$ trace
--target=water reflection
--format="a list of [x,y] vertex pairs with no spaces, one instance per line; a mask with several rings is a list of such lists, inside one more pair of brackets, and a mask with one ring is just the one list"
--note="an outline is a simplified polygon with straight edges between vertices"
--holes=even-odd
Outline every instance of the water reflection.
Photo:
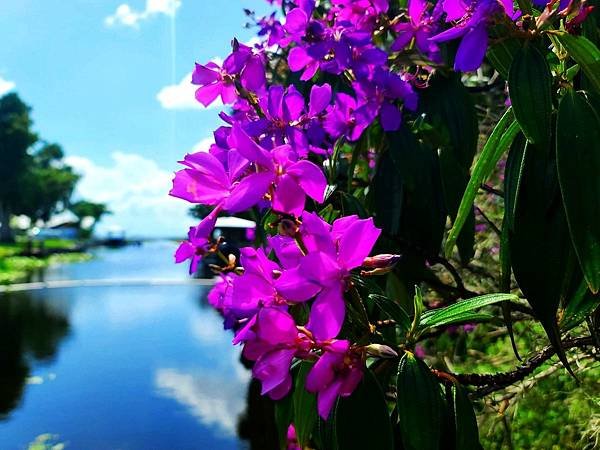
[[[214,311],[203,306],[206,290],[203,286],[181,284],[172,286],[113,286],[52,289],[0,295],[0,412],[5,418],[0,423],[0,449],[22,449],[37,436],[46,433],[56,434],[69,448],[102,449],[233,449],[248,448],[236,434],[238,417],[244,412],[249,372],[239,364],[239,349],[231,346],[231,336],[222,330],[220,317]],[[96,277],[143,278],[186,278],[185,267],[173,272],[172,257],[175,243],[154,243],[150,245],[100,253],[93,261],[62,266],[46,273],[62,279],[88,279]],[[136,261],[143,261],[138,271]]]
[[0,295],[0,418],[5,419],[12,410],[19,405],[23,394],[23,390],[31,371],[32,360],[40,362],[51,363],[58,351],[60,342],[69,334],[70,328],[67,312],[58,305],[51,305],[37,301],[24,292],[9,296],[5,295]]
[[193,416],[197,418],[199,422],[207,426],[216,427],[227,434],[232,436],[236,435],[236,426],[238,418],[245,408],[244,394],[245,386],[239,382],[228,388],[224,388],[222,375],[217,373],[212,374],[184,372],[176,369],[160,369],[156,372],[155,383],[157,387],[164,396],[171,398],[187,408]]
[[[183,284],[171,286],[112,286],[51,289],[0,295],[0,449],[23,449],[39,435],[50,432],[73,449],[236,449],[269,450],[277,448],[277,435],[273,419],[273,403],[261,395],[259,383],[250,382],[250,372],[240,361],[240,348],[231,345],[232,334],[222,329],[222,319],[206,303],[207,288]],[[53,268],[45,274],[46,279],[88,279],[97,277],[140,278],[186,278],[185,268],[171,264],[174,243],[158,242],[139,247],[100,251],[92,261]]]

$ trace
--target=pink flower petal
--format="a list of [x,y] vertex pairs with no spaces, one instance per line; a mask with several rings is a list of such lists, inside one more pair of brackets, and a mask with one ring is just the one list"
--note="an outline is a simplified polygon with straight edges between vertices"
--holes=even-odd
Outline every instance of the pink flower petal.
[[200,102],[203,106],[208,107],[221,93],[222,88],[222,84],[218,82],[206,85],[201,87],[196,90],[195,95],[196,100]]
[[352,269],[361,265],[364,259],[371,251],[381,232],[381,230],[375,227],[372,218],[363,220],[359,220],[352,224],[346,231],[341,238],[339,242],[338,259],[343,266],[348,270]]
[[325,192],[327,187],[327,182],[323,170],[313,163],[307,160],[301,160],[288,167],[287,173],[295,177],[297,182],[306,194],[321,204],[324,199]]
[[345,313],[345,305],[342,293],[341,285],[323,290],[318,296],[312,306],[307,327],[313,334],[317,340],[324,341],[335,338],[340,331],[344,321]]

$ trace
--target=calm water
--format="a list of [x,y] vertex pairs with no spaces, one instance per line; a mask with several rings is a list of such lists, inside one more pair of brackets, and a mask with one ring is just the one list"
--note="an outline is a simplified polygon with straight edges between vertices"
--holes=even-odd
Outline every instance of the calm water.
[[[219,316],[203,304],[206,287],[184,284],[175,286],[126,286],[63,288],[0,295],[0,450],[25,448],[35,437],[44,433],[54,434],[71,449],[241,449],[249,446],[238,437],[239,417],[246,412],[249,372],[239,363],[239,350],[231,346],[231,335],[223,331]],[[185,267],[171,265],[174,243],[154,242],[137,247],[98,250],[94,260],[50,269],[45,276],[52,279],[127,278],[186,278]]]

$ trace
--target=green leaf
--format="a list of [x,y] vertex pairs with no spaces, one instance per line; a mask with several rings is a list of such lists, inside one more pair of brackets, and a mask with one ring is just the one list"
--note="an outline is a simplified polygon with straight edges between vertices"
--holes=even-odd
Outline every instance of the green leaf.
[[511,146],[506,162],[504,181],[504,204],[505,208],[504,215],[504,219],[506,222],[507,230],[514,230],[514,218],[517,201],[517,195],[521,181],[524,162],[526,140],[522,133],[518,133]]
[[353,215],[357,215],[361,218],[365,218],[369,217],[369,215],[359,200],[354,196],[342,191],[337,191],[340,196],[340,207],[342,216]]
[[[522,133],[519,133],[513,142],[510,149],[506,164],[504,182],[504,214],[500,239],[500,256],[501,270],[500,287],[502,292],[510,292],[511,276],[511,266],[509,242],[509,233],[513,226],[514,220],[514,215],[517,199],[517,195],[521,179],[525,150],[526,140]],[[511,312],[511,306],[510,302],[504,302],[502,305],[503,318],[509,335],[513,351],[517,359],[521,360],[517,347],[514,335]]]
[[479,433],[475,414],[471,403],[464,388],[458,384],[453,384],[451,388],[452,395],[453,411],[456,441],[456,449],[463,450],[478,450],[482,448],[479,439]]
[[448,141],[442,145],[442,152],[447,152],[453,155],[460,166],[468,172],[476,152],[479,133],[477,117],[474,103],[471,95],[462,83],[460,75],[456,73],[446,76],[436,73],[429,82],[428,87],[420,96],[419,105],[419,111],[427,116],[427,119],[435,129],[443,128]]
[[404,190],[402,181],[396,168],[389,150],[381,155],[373,182],[374,198],[374,209],[377,225],[390,235],[398,235],[401,231],[402,225],[401,221],[404,196]]
[[[397,379],[397,409],[404,450],[439,450],[441,442],[442,419],[444,406],[437,380],[425,363],[417,358],[411,352],[406,352],[400,360]],[[368,448],[378,448],[376,447],[364,447]]]
[[516,53],[518,52],[522,45],[520,40],[515,38],[506,38],[504,37],[491,44],[488,48],[487,53],[487,58],[491,63],[495,70],[506,80],[509,74],[510,66]]
[[511,107],[509,108],[502,117],[492,132],[483,148],[481,153],[472,171],[471,177],[461,201],[456,219],[448,235],[445,246],[445,252],[448,258],[450,256],[463,226],[464,226],[472,211],[473,202],[482,183],[486,181],[493,171],[498,161],[502,155],[511,144],[513,140],[519,131],[519,125],[514,119]]
[[413,298],[413,310],[414,314],[409,333],[409,338],[412,337],[417,330],[423,313],[425,309],[425,305],[424,305],[422,296],[421,291],[419,287],[415,285],[415,294]]
[[417,140],[410,130],[403,126],[400,130],[386,134],[389,149],[381,156],[374,181],[373,197],[376,223],[390,236],[406,241],[421,249],[427,254],[438,254],[443,236],[446,219],[446,215],[438,156],[436,151]]
[[402,331],[408,331],[410,327],[411,323],[410,319],[408,315],[404,309],[396,302],[386,297],[376,294],[372,294],[368,297],[383,311],[392,319],[396,322],[397,326],[401,328]]
[[472,320],[472,311],[480,308],[489,305],[504,301],[515,301],[519,299],[517,295],[505,293],[489,294],[476,297],[461,301],[446,307],[438,308],[434,310],[426,311],[421,317],[419,324],[419,329],[428,328],[445,325],[452,323]]
[[274,407],[275,419],[275,424],[277,429],[279,446],[281,449],[285,448],[287,440],[287,433],[289,426],[293,421],[293,406],[292,395],[287,395],[286,397],[276,402]]
[[316,424],[317,418],[317,406],[316,395],[307,391],[305,387],[306,376],[314,364],[307,361],[303,361],[298,364],[295,379],[294,390],[292,396],[293,400],[294,420],[294,424],[298,441],[302,447],[308,444],[313,430]]
[[586,283],[582,282],[580,286],[568,303],[563,313],[560,323],[559,323],[561,330],[568,331],[581,323],[596,309],[600,306],[600,294],[595,295],[590,292]]
[[[477,117],[472,96],[462,83],[459,75],[455,73],[449,76],[445,76],[438,73],[430,81],[428,89],[424,90],[419,102],[421,116],[430,123],[434,133],[438,138],[434,145],[440,149],[440,169],[445,203],[451,220],[455,220],[463,193],[470,177],[469,173],[477,148],[479,133]],[[458,238],[458,247],[460,256],[463,263],[467,263],[474,255],[474,245],[475,219],[473,211]]]
[[596,91],[600,93],[600,51],[596,45],[585,37],[572,35],[565,32],[555,32],[553,35],[567,51],[569,54],[581,68],[589,81]]
[[268,210],[264,216],[262,220],[262,226],[267,235],[271,235],[277,232],[277,227],[273,225],[279,220],[279,216],[271,210]]
[[560,102],[556,128],[556,153],[558,176],[572,242],[581,268],[591,291],[596,294],[600,288],[600,227],[598,223],[600,216],[600,111],[596,111],[587,100],[583,93],[568,91]]
[[560,335],[556,323],[556,315],[565,283],[571,284],[572,280],[565,280],[567,274],[569,255],[572,250],[565,214],[559,189],[553,152],[547,153],[541,152],[528,143],[526,148],[514,219],[514,230],[509,231],[509,246],[513,271],[516,281],[543,327],[562,362],[568,369],[568,362],[560,344]]
[[552,75],[546,59],[533,44],[527,43],[516,53],[510,68],[508,80],[509,94],[514,114],[524,134],[530,142],[536,144],[544,151],[549,149],[551,133],[552,97]]
[[331,414],[329,420],[323,420],[319,415],[316,430],[316,445],[319,450],[338,450],[335,422],[335,412]]
[[319,213],[319,215],[322,219],[331,224],[334,220],[338,218],[340,214],[340,211],[335,209],[334,208],[332,204],[328,204],[327,206],[322,209]]
[[410,315],[413,311],[413,306],[407,285],[397,276],[395,272],[390,272],[386,278],[385,295],[397,303]]
[[[446,149],[440,153],[440,168],[442,175],[442,180],[445,200],[451,221],[455,222],[462,197],[470,179],[469,172],[470,164],[466,169],[460,165],[455,155]],[[459,255],[463,263],[468,263],[474,254],[475,232],[475,218],[474,209],[473,207],[457,239],[457,247],[459,251]]]
[[392,426],[384,393],[374,375],[370,370],[366,370],[363,379],[355,391],[348,397],[340,397],[335,413],[335,423],[338,448],[345,450],[362,450],[366,449],[393,450],[394,446]]

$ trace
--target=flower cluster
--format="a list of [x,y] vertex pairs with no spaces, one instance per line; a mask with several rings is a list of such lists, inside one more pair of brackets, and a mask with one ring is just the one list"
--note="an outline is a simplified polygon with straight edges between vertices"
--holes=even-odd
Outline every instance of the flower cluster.
[[[426,88],[430,75],[437,66],[452,62],[456,71],[474,71],[482,65],[492,26],[500,23],[522,29],[521,14],[510,0],[441,0],[432,4],[422,0],[408,0],[407,9],[399,11],[385,0],[332,0],[325,8],[315,0],[283,1],[285,16],[281,21],[276,14],[256,20],[262,42],[251,47],[233,40],[232,51],[222,63],[196,64],[191,82],[197,86],[196,99],[207,107],[219,98],[228,109],[219,115],[225,124],[214,132],[214,142],[207,150],[186,155],[180,163],[185,167],[176,173],[170,195],[210,208],[211,212],[197,225],[189,230],[188,239],[176,250],[176,262],[189,261],[192,274],[206,253],[219,253],[220,241],[211,237],[218,216],[252,210],[260,216],[274,215],[279,231],[256,247],[242,248],[239,261],[221,255],[226,264],[209,296],[209,302],[225,316],[225,326],[235,331],[234,343],[244,345],[244,357],[254,362],[253,375],[262,382],[262,392],[278,400],[289,392],[292,382],[290,367],[296,359],[314,361],[306,380],[306,389],[317,394],[319,414],[326,419],[337,397],[350,395],[361,379],[366,357],[365,347],[344,338],[347,296],[355,294],[350,273],[363,266],[362,275],[384,274],[399,258],[394,254],[368,258],[380,234],[372,218],[362,219],[354,215],[326,221],[315,212],[337,186],[329,186],[324,169],[334,167],[337,149],[344,144],[357,145],[368,128],[388,132],[399,130],[404,120],[418,110],[420,89]],[[571,2],[567,5],[574,24],[590,11]],[[374,168],[378,154],[367,143],[367,168]],[[454,58],[448,58],[447,41],[460,40]]]
[[[300,224],[293,236],[280,234],[269,238],[269,248],[276,257],[270,260],[264,248],[242,248],[240,261],[244,273],[224,275],[209,295],[209,302],[223,313],[227,323],[236,328],[234,343],[244,343],[243,355],[249,360],[254,361],[253,375],[263,383],[262,392],[278,400],[289,392],[291,385],[290,367],[294,358],[316,361],[308,376],[306,386],[309,391],[317,393],[319,413],[326,419],[337,395],[349,395],[361,378],[365,350],[352,346],[349,341],[336,339],[342,328],[346,312],[344,292],[352,288],[350,278],[351,270],[361,266],[381,233],[373,224],[372,219],[359,219],[356,215],[335,220],[331,226],[314,213],[303,212]],[[291,308],[297,305],[311,303],[307,323],[298,323],[291,314]]]

